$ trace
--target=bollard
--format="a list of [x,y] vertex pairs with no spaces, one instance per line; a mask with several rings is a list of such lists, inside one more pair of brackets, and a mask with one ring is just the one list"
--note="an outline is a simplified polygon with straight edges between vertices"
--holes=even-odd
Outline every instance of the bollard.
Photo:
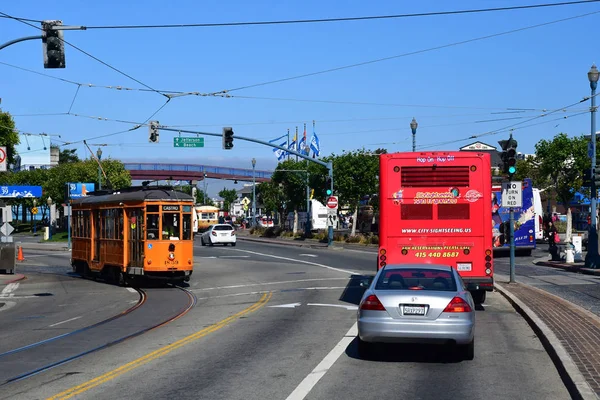
[[573,244],[569,242],[567,243],[566,244],[565,252],[566,258],[566,262],[569,263],[574,263],[574,258],[575,248]]

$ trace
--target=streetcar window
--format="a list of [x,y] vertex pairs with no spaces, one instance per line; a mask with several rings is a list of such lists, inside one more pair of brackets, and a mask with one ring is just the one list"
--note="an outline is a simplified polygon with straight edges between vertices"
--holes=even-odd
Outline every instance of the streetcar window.
[[183,217],[183,240],[190,240],[192,237],[192,221],[191,214],[184,214]]
[[188,206],[184,205],[183,207],[183,211],[186,212],[191,212],[191,206]]
[[162,240],[179,240],[180,234],[180,213],[163,213],[162,224]]
[[147,214],[147,228],[146,226],[147,234],[147,239],[150,240],[159,240],[159,214]]
[[147,212],[159,212],[159,206],[157,205],[147,205]]

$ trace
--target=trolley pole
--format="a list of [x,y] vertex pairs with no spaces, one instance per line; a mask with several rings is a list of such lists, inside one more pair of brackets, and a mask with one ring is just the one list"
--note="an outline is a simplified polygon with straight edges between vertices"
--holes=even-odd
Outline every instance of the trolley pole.
[[509,283],[515,283],[515,251],[514,228],[514,211],[513,207],[509,207],[509,212],[510,236],[510,279]]

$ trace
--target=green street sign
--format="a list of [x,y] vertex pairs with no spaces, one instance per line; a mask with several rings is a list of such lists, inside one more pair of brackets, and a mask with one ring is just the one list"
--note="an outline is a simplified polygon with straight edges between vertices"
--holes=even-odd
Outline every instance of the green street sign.
[[185,148],[193,148],[204,147],[204,138],[202,137],[174,137],[174,147]]

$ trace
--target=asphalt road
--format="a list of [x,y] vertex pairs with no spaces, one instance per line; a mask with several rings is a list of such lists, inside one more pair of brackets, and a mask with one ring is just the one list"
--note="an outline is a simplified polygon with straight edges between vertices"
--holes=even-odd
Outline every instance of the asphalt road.
[[374,253],[365,251],[313,249],[252,243],[239,240],[237,247],[196,247],[195,270],[189,288],[198,298],[197,305],[182,318],[137,337],[19,382],[2,387],[0,398],[37,398],[150,399],[175,398],[188,399],[354,399],[377,398],[434,399],[478,398],[500,399],[515,398],[565,399],[570,398],[550,359],[528,325],[498,293],[489,294],[485,307],[477,312],[476,357],[473,361],[456,362],[439,347],[411,346],[386,346],[371,362],[357,358],[355,336],[356,306],[362,293],[358,283],[362,274],[373,274]]

